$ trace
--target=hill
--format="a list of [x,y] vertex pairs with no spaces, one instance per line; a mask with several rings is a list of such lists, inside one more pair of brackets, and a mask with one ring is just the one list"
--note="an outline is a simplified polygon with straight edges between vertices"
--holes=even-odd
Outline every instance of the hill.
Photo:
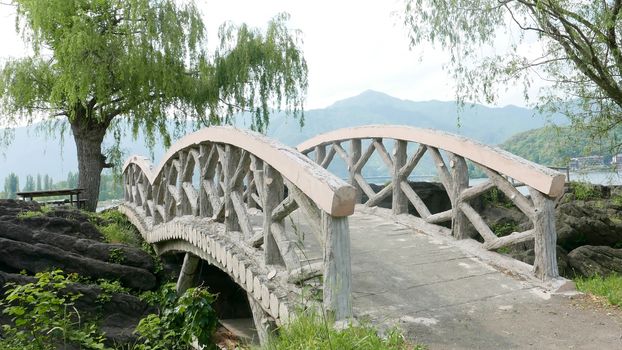
[[[493,108],[480,105],[466,106],[458,118],[459,112],[455,102],[433,101],[418,102],[399,99],[380,92],[368,90],[356,96],[339,101],[326,108],[305,111],[305,125],[301,128],[297,121],[281,113],[275,114],[272,118],[267,134],[287,144],[294,146],[300,142],[318,134],[339,128],[370,124],[399,124],[439,129],[464,135],[491,144],[498,144],[515,133],[541,127],[547,124],[546,118],[538,115],[532,110],[513,106]],[[6,148],[1,150],[0,161],[0,182],[11,172],[15,172],[20,178],[20,185],[24,184],[26,175],[48,174],[56,180],[65,179],[68,172],[77,170],[77,164],[75,146],[71,135],[67,134],[63,143],[56,137],[47,138],[41,133],[36,133],[36,126],[16,128],[14,141]],[[136,141],[130,135],[124,135],[121,144],[125,155],[137,154],[150,155],[140,135]],[[153,158],[157,163],[164,152],[161,146],[156,145],[153,151]],[[235,124],[240,127],[245,127],[245,119],[241,115]],[[551,121],[563,124],[563,118],[557,117]],[[111,145],[113,140],[108,137],[104,144]]]
[[587,131],[578,130],[569,126],[546,126],[541,128],[525,131],[512,136],[501,144],[500,147],[510,152],[540,164],[552,166],[567,166],[570,158],[583,156],[598,155],[604,156],[609,159],[615,152],[611,150],[617,145],[613,143],[620,131],[612,132],[609,137],[596,139],[589,135]]

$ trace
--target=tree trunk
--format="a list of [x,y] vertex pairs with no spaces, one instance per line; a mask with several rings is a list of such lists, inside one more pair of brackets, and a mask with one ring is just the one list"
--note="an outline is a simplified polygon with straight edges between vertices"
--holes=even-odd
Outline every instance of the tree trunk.
[[79,170],[78,187],[84,189],[81,198],[86,200],[84,209],[88,211],[95,211],[97,205],[99,194],[101,175],[102,170],[110,165],[106,163],[106,158],[101,152],[101,146],[107,129],[110,123],[108,120],[99,121],[92,117],[85,110],[81,110],[76,113],[76,117],[70,121],[77,150],[78,166]]

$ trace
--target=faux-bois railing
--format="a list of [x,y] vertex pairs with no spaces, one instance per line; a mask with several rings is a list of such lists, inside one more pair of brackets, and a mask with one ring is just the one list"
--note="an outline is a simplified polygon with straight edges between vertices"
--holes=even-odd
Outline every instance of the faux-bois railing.
[[[319,135],[299,145],[298,150],[312,158],[323,167],[327,168],[337,156],[344,161],[349,173],[349,182],[356,188],[358,200],[363,192],[369,199],[363,204],[368,207],[375,206],[392,194],[392,214],[407,214],[409,202],[415,208],[421,225],[438,224],[451,221],[451,234],[458,239],[468,238],[469,223],[483,239],[483,248],[494,250],[534,239],[535,260],[532,268],[535,276],[544,281],[558,277],[556,257],[556,236],[554,214],[555,201],[563,194],[564,175],[504,151],[464,137],[441,131],[404,126],[378,125],[342,129]],[[530,229],[498,237],[470,202],[494,187],[503,192],[519,210],[528,217],[532,225]],[[452,209],[432,214],[425,203],[408,182],[408,178],[427,152],[432,160],[437,176],[448,194]],[[376,193],[363,176],[362,170],[375,152],[386,166],[390,180],[384,188]],[[488,177],[484,182],[470,187],[467,160]],[[511,178],[528,187],[529,196],[524,195],[514,187]],[[387,150],[387,142],[392,142],[392,153]],[[408,155],[410,148],[413,154]]]

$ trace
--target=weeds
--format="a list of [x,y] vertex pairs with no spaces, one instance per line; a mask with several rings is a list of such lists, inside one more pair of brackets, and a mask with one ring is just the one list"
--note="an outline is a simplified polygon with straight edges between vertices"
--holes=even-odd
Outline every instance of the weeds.
[[598,275],[587,278],[581,277],[576,278],[575,281],[578,290],[595,295],[602,296],[606,298],[610,304],[622,307],[622,276],[615,274],[613,274],[606,277],[598,276]]
[[43,217],[45,216],[52,211],[51,207],[46,205],[42,205],[39,210],[31,210],[20,212],[17,216],[18,220],[23,220],[32,218]]
[[135,227],[131,224],[123,214],[115,210],[110,210],[97,214],[90,214],[90,220],[104,236],[107,242],[112,243],[121,243],[133,246],[134,247],[141,247],[141,239],[139,234]]
[[426,348],[420,345],[413,346],[405,341],[403,335],[397,330],[388,331],[386,338],[379,337],[375,329],[368,325],[356,326],[351,326],[341,330],[336,330],[332,321],[315,312],[308,310],[299,312],[293,321],[279,329],[279,336],[272,337],[266,346],[260,349],[274,350],[331,349],[394,350],[409,349],[422,350]]

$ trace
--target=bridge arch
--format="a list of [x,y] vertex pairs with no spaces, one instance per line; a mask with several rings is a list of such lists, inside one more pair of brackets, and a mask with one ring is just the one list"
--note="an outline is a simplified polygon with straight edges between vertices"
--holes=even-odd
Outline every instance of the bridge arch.
[[[228,273],[235,282],[242,286],[265,315],[277,323],[287,322],[295,306],[302,302],[303,282],[322,275],[323,307],[338,319],[350,317],[352,313],[350,286],[351,282],[348,217],[354,210],[356,189],[295,150],[254,132],[227,127],[210,127],[185,136],[174,144],[167,152],[159,166],[153,168],[147,158],[132,155],[126,162],[123,169],[125,201],[119,208],[139,230],[146,241],[154,246],[159,255],[170,251],[188,253],[185,260],[191,261],[200,258]],[[305,244],[314,240],[320,248],[320,256],[311,261],[305,257]],[[293,216],[303,220],[311,235],[300,240],[295,231]]]
[[[472,225],[483,241],[484,249],[494,250],[530,240],[534,240],[535,260],[533,266],[533,275],[542,280],[551,280],[559,277],[556,259],[556,236],[554,216],[554,204],[563,193],[565,178],[563,174],[524,159],[495,147],[489,146],[468,138],[442,131],[397,125],[371,125],[337,130],[317,136],[298,145],[297,149],[325,168],[332,163],[336,155],[344,161],[349,173],[349,182],[356,188],[358,200],[364,194],[368,198],[363,207],[373,207],[392,194],[391,212],[394,218],[407,213],[409,204],[415,208],[417,215],[405,219],[414,226],[424,230],[435,229],[460,239],[469,238],[469,226]],[[531,223],[531,228],[501,237],[497,236],[470,202],[492,188],[496,188],[505,194],[517,208],[525,214]],[[426,153],[430,156],[437,176],[448,194],[452,208],[432,214],[419,195],[408,182],[408,178],[418,166]],[[388,170],[390,182],[377,193],[364,178],[361,172],[375,152]],[[485,174],[487,180],[469,187],[468,162]],[[529,192],[528,197],[515,188],[516,182],[527,187]],[[386,141],[393,141],[393,151],[388,152]],[[451,222],[451,231],[438,224]],[[414,145],[412,153],[409,157],[409,145]],[[349,144],[349,149],[344,148],[343,143]]]

